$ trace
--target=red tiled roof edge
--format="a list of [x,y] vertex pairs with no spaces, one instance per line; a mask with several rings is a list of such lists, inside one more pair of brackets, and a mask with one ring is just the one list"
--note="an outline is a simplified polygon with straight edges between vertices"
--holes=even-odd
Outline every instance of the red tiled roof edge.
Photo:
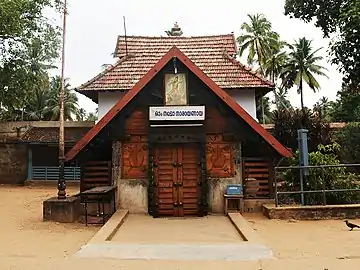
[[282,156],[287,157],[291,157],[292,155],[291,151],[285,147],[278,141],[254,119],[234,100],[222,89],[202,71],[185,55],[175,46],[174,46],[148,71],[132,89],[125,94],[123,98],[118,101],[105,115],[74,147],[66,154],[66,161],[74,159],[79,152],[111,121],[151,80],[173,57],[177,57],[180,61],[202,81],[221,99],[251,127],[257,133]]
[[232,63],[239,66],[248,72],[252,75],[264,82],[264,83],[268,85],[269,86],[259,86],[259,88],[266,87],[270,87],[274,88],[275,86],[276,85],[272,82],[263,77],[262,75],[248,67],[243,64],[239,61],[230,56],[228,53],[224,53],[224,56],[228,58]]
[[92,84],[94,82],[102,77],[108,72],[109,72],[115,68],[120,64],[132,57],[134,57],[131,55],[127,55],[118,60],[113,64],[112,64],[104,70],[94,77],[83,84],[76,88],[75,87],[75,91],[80,92],[85,88]]

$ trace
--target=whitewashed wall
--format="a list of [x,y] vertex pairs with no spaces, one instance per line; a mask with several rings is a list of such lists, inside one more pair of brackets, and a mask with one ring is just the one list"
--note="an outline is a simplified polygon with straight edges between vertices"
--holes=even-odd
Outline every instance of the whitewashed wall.
[[[227,93],[236,100],[236,102],[252,116],[257,121],[256,114],[256,109],[255,90],[249,89],[247,90],[243,89],[238,90],[228,90]],[[117,91],[119,92],[99,92],[98,101],[98,105],[99,121],[116,103],[116,102],[122,98],[124,94],[124,92]]]
[[119,100],[123,97],[124,93],[124,92],[119,91],[115,92],[107,92],[103,91],[105,92],[99,92],[98,97],[98,119],[100,120],[116,103]]
[[244,89],[241,89],[237,90],[228,90],[227,93],[236,100],[237,103],[245,110],[257,121],[258,121],[257,117],[256,116],[256,105],[255,94],[255,90],[251,89],[246,90]]

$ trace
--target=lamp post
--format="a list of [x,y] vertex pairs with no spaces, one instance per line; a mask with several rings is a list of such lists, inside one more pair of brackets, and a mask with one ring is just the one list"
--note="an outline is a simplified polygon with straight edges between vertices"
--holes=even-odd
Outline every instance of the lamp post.
[[67,0],[64,0],[63,13],[63,20],[62,43],[62,47],[61,70],[61,85],[59,97],[59,105],[60,109],[59,116],[59,168],[58,191],[58,199],[66,199],[66,184],[64,176],[65,164],[65,155],[64,132],[64,105],[65,79],[64,75],[65,63],[65,42],[66,26],[67,4]]

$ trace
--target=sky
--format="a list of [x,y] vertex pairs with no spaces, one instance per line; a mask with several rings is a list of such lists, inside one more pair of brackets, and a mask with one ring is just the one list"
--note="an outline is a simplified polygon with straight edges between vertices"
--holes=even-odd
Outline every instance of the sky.
[[[273,30],[278,32],[283,40],[291,42],[301,37],[312,39],[314,48],[324,47],[319,53],[325,58],[322,65],[328,69],[327,74],[329,78],[323,77],[317,77],[322,89],[316,94],[309,88],[304,88],[305,105],[310,106],[316,102],[320,97],[325,96],[332,100],[336,99],[336,92],[340,89],[342,76],[337,72],[337,67],[329,64],[328,49],[329,40],[323,38],[321,30],[317,28],[312,24],[308,24],[296,19],[291,19],[284,15],[284,6],[285,0],[255,0],[251,1],[225,0],[220,1],[186,0],[168,2],[161,0],[130,0],[126,1],[116,0],[68,0],[68,9],[66,41],[65,74],[73,88],[77,87],[89,80],[102,71],[102,65],[115,63],[115,59],[111,55],[114,51],[118,35],[124,35],[123,15],[126,19],[127,35],[166,36],[164,31],[170,29],[176,21],[184,32],[184,36],[191,36],[225,34],[234,32],[237,37],[240,32],[240,27],[243,22],[248,21],[247,14],[263,13],[271,22],[273,26]],[[83,95],[78,94],[80,106],[90,112],[95,110],[97,105]],[[296,106],[300,106],[300,99],[294,88],[288,93],[292,104]],[[57,20],[61,23],[61,17]]]

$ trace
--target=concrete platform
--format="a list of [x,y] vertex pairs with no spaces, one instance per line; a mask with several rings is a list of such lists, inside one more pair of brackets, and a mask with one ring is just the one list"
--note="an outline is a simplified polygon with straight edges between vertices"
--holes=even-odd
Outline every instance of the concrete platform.
[[274,259],[272,251],[264,245],[250,244],[225,244],[210,245],[196,244],[175,244],[171,245],[161,244],[154,245],[148,244],[130,244],[107,243],[103,244],[91,244],[83,246],[80,251],[75,254],[75,257],[82,257],[103,258],[129,260],[163,260],[167,261],[171,260],[182,261],[248,261],[270,259]]
[[128,215],[128,210],[118,210],[99,232],[73,256],[80,258],[96,258],[130,260],[155,260],[178,261],[248,261],[274,259],[272,250],[268,248],[240,213],[230,213],[229,217],[221,216],[210,216],[202,218],[162,219],[154,219],[148,216],[140,215]]

